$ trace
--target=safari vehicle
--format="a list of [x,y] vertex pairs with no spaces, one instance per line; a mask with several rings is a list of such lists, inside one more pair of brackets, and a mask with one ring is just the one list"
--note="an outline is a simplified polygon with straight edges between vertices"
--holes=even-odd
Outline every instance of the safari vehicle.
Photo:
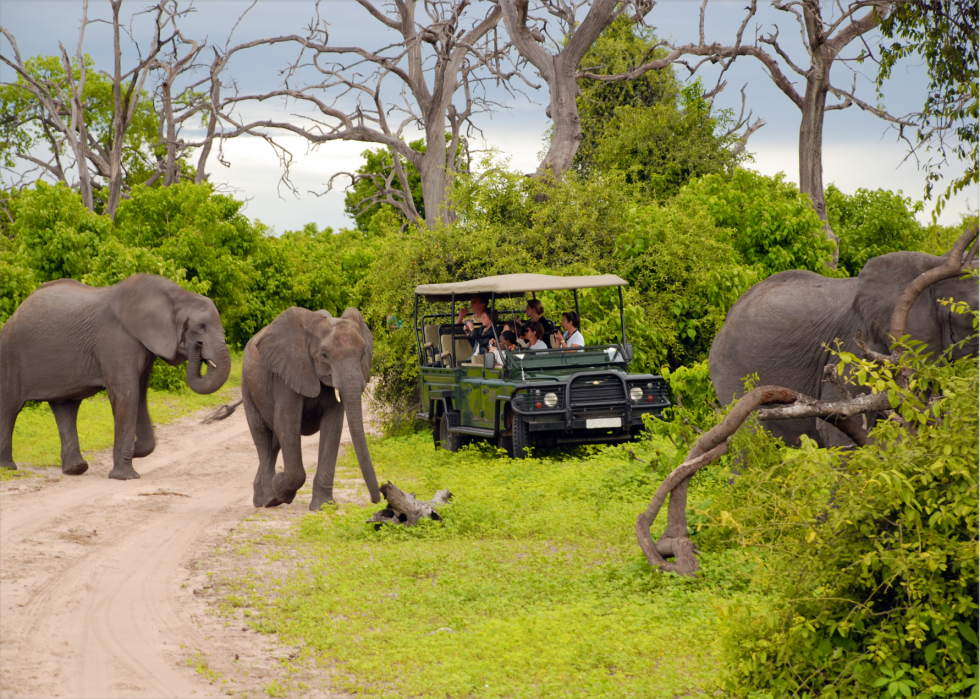
[[[414,325],[420,366],[421,402],[424,410],[416,416],[431,423],[435,444],[453,452],[475,437],[493,442],[516,458],[528,457],[527,447],[622,442],[636,438],[643,427],[643,415],[659,416],[668,403],[666,383],[661,376],[629,373],[633,344],[626,342],[622,289],[628,283],[614,275],[563,277],[539,274],[511,274],[455,283],[420,285],[415,290]],[[497,313],[500,323],[523,314],[528,298],[536,298],[536,292],[572,290],[577,313],[579,305],[578,289],[619,287],[621,341],[616,344],[588,345],[582,349],[500,350],[503,366],[496,365],[493,353],[475,355],[462,324],[456,324],[458,303],[467,304],[474,294],[481,293],[488,301],[487,310]],[[496,328],[493,331],[497,347],[501,347]]]

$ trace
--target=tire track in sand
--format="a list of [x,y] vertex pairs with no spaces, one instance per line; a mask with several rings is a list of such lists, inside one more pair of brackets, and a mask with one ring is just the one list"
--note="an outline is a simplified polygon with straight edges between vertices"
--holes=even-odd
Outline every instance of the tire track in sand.
[[[0,694],[5,697],[50,696],[95,697],[164,697],[217,696],[223,691],[186,665],[195,650],[208,651],[208,633],[195,617],[193,591],[183,586],[194,572],[196,561],[219,545],[242,520],[254,513],[251,490],[257,459],[242,410],[224,421],[202,426],[200,416],[158,429],[155,453],[134,463],[141,480],[121,482],[105,478],[111,466],[111,449],[96,455],[87,474],[50,483],[57,470],[43,471],[47,479],[21,479],[0,489]],[[315,437],[303,439],[308,471],[315,463]],[[289,508],[306,509],[299,497]],[[238,630],[243,648],[252,641]]]

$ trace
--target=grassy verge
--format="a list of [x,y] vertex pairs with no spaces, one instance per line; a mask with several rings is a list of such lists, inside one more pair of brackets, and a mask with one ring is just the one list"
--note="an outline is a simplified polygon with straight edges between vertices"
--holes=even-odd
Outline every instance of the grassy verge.
[[[38,466],[60,466],[60,441],[54,416],[46,402],[22,410],[17,420],[13,438],[13,456],[16,463]],[[196,394],[185,385],[179,392],[148,391],[149,412],[155,425],[167,424],[204,408],[227,403],[232,389],[241,386],[242,355],[233,353],[231,374],[221,390],[209,395]],[[114,426],[111,406],[104,391],[103,392],[82,402],[77,421],[80,446],[83,455],[111,447],[114,439]],[[10,479],[15,472],[0,469],[0,479]]]
[[[279,641],[304,647],[303,659],[322,663],[335,671],[337,688],[366,696],[555,697],[714,695],[720,672],[719,613],[726,605],[750,602],[746,579],[724,551],[703,554],[704,577],[692,581],[652,572],[640,553],[633,535],[636,517],[662,476],[649,465],[635,460],[622,448],[593,448],[526,461],[503,459],[490,448],[470,447],[457,454],[434,450],[428,434],[372,442],[372,453],[379,476],[425,498],[447,486],[455,497],[443,510],[444,523],[376,530],[364,521],[377,507],[348,506],[305,516],[292,531],[272,542],[270,557],[288,564],[288,572],[251,574],[234,582],[227,603],[243,609],[249,624],[264,633],[278,633]],[[692,483],[692,503],[724,486],[724,476],[708,474]],[[352,453],[339,467],[338,477],[359,478]],[[640,458],[649,459],[654,451],[650,443],[632,447]]]

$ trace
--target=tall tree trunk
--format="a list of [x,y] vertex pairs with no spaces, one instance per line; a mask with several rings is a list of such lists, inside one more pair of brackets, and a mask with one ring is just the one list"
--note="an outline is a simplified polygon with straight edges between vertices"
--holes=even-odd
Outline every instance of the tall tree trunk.
[[554,130],[552,140],[548,151],[534,175],[539,178],[550,176],[558,180],[571,165],[583,136],[576,100],[580,90],[575,77],[578,66],[570,64],[565,55],[559,55],[554,61],[554,79],[550,86],[550,103],[546,114],[553,120]]
[[[448,225],[452,219],[448,199],[450,179],[447,175],[447,149],[444,118],[434,118],[426,122],[426,150],[421,159],[418,169],[420,174],[425,208],[426,225],[431,228],[441,225]],[[412,193],[408,191],[405,195],[410,198]]]
[[817,70],[816,65],[808,80],[801,111],[801,121],[799,139],[799,167],[800,191],[809,195],[813,209],[823,223],[825,236],[834,243],[832,262],[828,267],[836,270],[839,256],[839,239],[833,232],[829,224],[823,182],[822,155],[822,141],[824,122],[824,112],[829,84],[828,72]]

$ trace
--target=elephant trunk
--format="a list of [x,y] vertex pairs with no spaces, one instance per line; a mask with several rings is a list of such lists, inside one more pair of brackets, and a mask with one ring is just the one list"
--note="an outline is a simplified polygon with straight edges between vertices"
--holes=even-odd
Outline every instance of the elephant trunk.
[[[231,363],[230,354],[225,344],[222,340],[217,342],[193,343],[189,349],[186,373],[186,380],[191,389],[200,394],[209,394],[218,390],[224,384],[230,373]],[[206,376],[201,376],[202,362],[208,362],[208,370]]]
[[365,382],[356,380],[349,380],[342,383],[339,390],[346,415],[349,429],[362,475],[369,491],[373,503],[380,503],[381,497],[370,454],[368,449],[363,421],[362,408],[362,394]]

